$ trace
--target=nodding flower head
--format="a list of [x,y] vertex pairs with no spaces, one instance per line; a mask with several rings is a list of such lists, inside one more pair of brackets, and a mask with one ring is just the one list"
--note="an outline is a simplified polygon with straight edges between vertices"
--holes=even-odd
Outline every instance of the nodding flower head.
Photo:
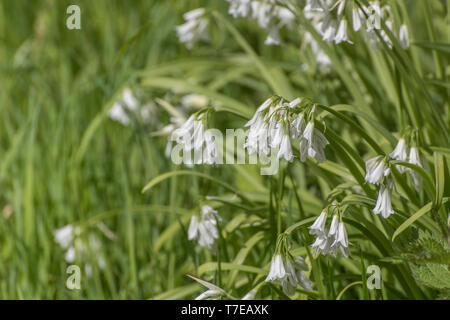
[[388,176],[390,173],[390,169],[387,164],[386,161],[383,156],[378,156],[373,158],[366,161],[366,172],[365,181],[366,181],[372,184],[380,184],[385,176]]
[[373,213],[376,214],[381,214],[382,218],[387,218],[391,215],[395,213],[395,212],[392,208],[391,201],[392,187],[392,183],[388,183],[387,185],[382,184],[380,187],[376,204],[374,210],[373,208]]

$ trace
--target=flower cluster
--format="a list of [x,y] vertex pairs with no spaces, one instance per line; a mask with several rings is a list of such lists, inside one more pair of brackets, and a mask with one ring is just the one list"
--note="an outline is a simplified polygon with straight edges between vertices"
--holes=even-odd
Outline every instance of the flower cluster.
[[303,272],[310,269],[303,258],[299,256],[293,257],[289,255],[283,256],[279,253],[278,253],[272,258],[269,273],[265,281],[268,282],[280,283],[282,285],[283,291],[286,295],[290,296],[294,295],[297,287],[299,285],[307,290],[312,290],[312,283]]
[[270,31],[265,41],[265,45],[278,45],[282,42],[279,33],[280,29],[285,26],[291,28],[295,19],[295,16],[292,11],[295,10],[286,2],[286,7],[279,5],[280,1],[270,0],[226,0],[230,3],[229,8],[229,12],[234,18],[243,17],[252,20],[256,20],[261,28]]
[[[87,243],[80,237],[81,231],[79,227],[74,227],[70,224],[53,231],[55,240],[62,248],[66,250],[65,257],[66,262],[72,263],[76,260],[86,260],[89,255],[89,250],[95,254],[97,265],[100,269],[105,269],[105,260],[100,251],[101,247],[101,242],[94,234],[90,234]],[[92,267],[90,263],[85,263],[85,271],[89,277],[92,273]]]
[[218,158],[219,154],[219,150],[214,136],[211,131],[205,129],[206,113],[195,113],[188,118],[180,127],[173,131],[171,139],[177,141],[178,144],[182,146],[185,155],[189,155],[192,150],[194,151],[194,157],[193,162],[189,159],[184,163],[189,164],[216,164],[220,162]]
[[141,104],[131,89],[127,88],[123,90],[123,91],[119,99],[114,104],[108,112],[108,116],[113,120],[121,123],[126,126],[131,125],[135,120],[140,119],[142,123],[152,125],[156,125],[157,120],[156,113],[157,109],[155,104],[151,101],[145,104]]
[[[395,213],[392,207],[391,201],[391,197],[394,184],[391,174],[390,160],[395,160],[410,163],[422,167],[422,163],[419,155],[419,151],[417,147],[412,147],[408,150],[406,138],[402,137],[398,142],[394,150],[390,153],[388,157],[377,156],[366,161],[366,173],[365,180],[369,183],[379,186],[379,191],[377,201],[372,213],[379,214],[384,218],[388,218],[390,215]],[[412,179],[413,185],[417,191],[420,191],[422,186],[422,179],[415,171],[400,165],[395,166],[400,173],[409,172]]]
[[244,146],[249,154],[268,155],[272,149],[278,149],[277,158],[283,158],[290,162],[295,158],[292,150],[291,139],[299,144],[300,158],[302,162],[306,161],[306,157],[314,158],[319,162],[323,162],[325,159],[324,149],[329,143],[321,131],[316,128],[314,120],[315,114],[315,107],[310,104],[301,104],[302,100],[298,98],[290,102],[278,96],[274,96],[265,101],[257,110],[251,120],[247,122],[246,127],[250,127],[247,140]]
[[[305,14],[307,18],[311,19],[316,29],[324,41],[338,44],[343,42],[352,43],[348,35],[348,22],[345,15],[345,11],[349,1],[345,0],[307,0],[304,9]],[[381,22],[383,21],[392,33],[396,36],[392,15],[390,11],[390,7],[386,5],[381,6],[379,1],[369,1],[369,6],[363,6],[359,7],[356,3],[353,3],[352,14],[352,25],[355,32],[361,31],[374,49],[378,48],[380,43],[380,37],[387,44],[389,48],[392,48],[392,42],[389,36],[382,28]],[[399,29],[398,36],[400,42],[403,49],[409,49],[409,38],[407,25],[403,24]]]
[[192,216],[188,231],[188,240],[196,240],[200,246],[213,250],[215,243],[218,238],[217,222],[222,220],[220,216],[219,216],[218,212],[208,205],[204,205],[201,209],[201,217],[196,216]]
[[202,40],[209,41],[208,27],[209,21],[205,14],[205,8],[199,8],[186,12],[183,16],[185,23],[176,27],[176,31],[180,42],[185,44],[186,48],[190,50],[198,41]]
[[[309,228],[309,234],[316,235],[316,239],[312,246],[316,254],[321,253],[324,255],[330,254],[336,257],[339,251],[345,257],[349,257],[349,244],[347,232],[344,223],[340,219],[340,213],[334,214],[329,229],[326,228],[326,224],[328,216],[328,210],[324,209],[315,221]],[[334,204],[329,208],[337,208]]]

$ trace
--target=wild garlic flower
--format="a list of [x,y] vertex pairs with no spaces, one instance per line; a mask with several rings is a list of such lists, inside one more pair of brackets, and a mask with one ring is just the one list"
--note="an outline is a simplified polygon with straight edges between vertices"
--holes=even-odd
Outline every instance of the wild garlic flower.
[[[404,138],[400,138],[395,148],[390,155],[390,157],[396,160],[403,161],[405,162],[408,161],[408,149],[406,144],[406,140]],[[402,173],[406,171],[406,167],[399,165],[395,166],[399,172]]]
[[205,8],[198,8],[185,13],[183,16],[185,23],[176,27],[176,31],[180,42],[185,44],[186,48],[190,50],[198,41],[203,40],[209,40],[208,30],[207,30],[209,22],[205,15]]
[[[423,168],[422,162],[420,158],[419,151],[417,147],[411,147],[409,155],[409,159],[408,162],[412,164],[416,165],[422,168]],[[411,169],[409,169],[411,176],[414,188],[418,191],[422,190],[422,185],[423,181],[421,176],[415,171]]]
[[268,282],[272,282],[281,284],[283,291],[286,295],[291,296],[295,294],[296,289],[298,285],[302,286],[305,290],[312,290],[312,283],[306,276],[302,271],[308,271],[309,269],[306,263],[303,258],[299,256],[292,259],[291,257],[287,258],[283,258],[280,254],[276,254],[272,259],[269,273],[265,281]]
[[139,105],[139,103],[131,90],[127,88],[123,92],[120,99],[116,102],[114,104],[110,110],[109,109],[108,116],[113,120],[119,122],[126,126],[131,124],[131,120],[130,115],[131,113],[136,111]]
[[347,33],[347,21],[345,18],[340,21],[338,29],[335,36],[334,41],[337,45],[338,44],[342,42],[347,42],[351,44],[353,43],[353,42],[349,40]]
[[362,28],[365,17],[362,10],[359,8],[353,8],[352,13],[353,30],[356,32],[360,30]]
[[316,254],[320,252],[324,255],[331,253],[332,255],[336,256],[336,253],[331,250],[331,245],[333,244],[334,238],[335,237],[329,236],[328,235],[328,229],[324,229],[323,233],[317,235],[317,236],[314,242],[311,246],[312,250],[313,248]]
[[409,34],[407,26],[404,24],[400,27],[399,34],[399,40],[401,45],[404,50],[408,49],[410,45],[409,40]]
[[373,209],[373,213],[376,214],[381,214],[382,217],[386,219],[387,218],[391,215],[396,213],[395,212],[392,208],[391,201],[392,187],[392,183],[387,182],[389,183],[385,186],[383,183],[380,187],[376,204],[375,208]]
[[80,232],[78,228],[74,228],[72,224],[70,224],[58,229],[57,229],[53,231],[55,240],[62,248],[66,249],[71,246],[75,234],[79,234]]
[[[260,28],[270,31],[269,34],[265,41],[265,45],[277,45],[281,44],[281,39],[279,35],[279,30],[284,26],[291,28],[295,19],[295,16],[291,10],[295,10],[292,6],[288,9],[277,4],[277,1],[273,0],[227,0],[229,3],[229,14],[236,18],[241,17],[251,20],[256,20]],[[290,4],[286,2],[286,6]]]
[[326,160],[324,149],[329,143],[323,134],[319,130],[314,127],[314,120],[310,120],[306,126],[302,136],[300,140],[300,159],[302,162],[306,161],[306,156],[316,159],[319,163]]
[[339,222],[337,229],[334,236],[334,241],[331,245],[330,249],[334,252],[335,256],[337,251],[340,251],[341,253],[344,257],[348,257],[349,255],[349,250],[348,248],[349,244],[347,232],[345,226],[344,222]]
[[324,210],[309,228],[310,231],[308,232],[312,235],[317,235],[319,236],[324,234],[325,232],[325,226],[327,218],[327,212]]
[[216,300],[220,297],[222,296],[222,292],[218,290],[210,289],[201,294],[194,299],[197,300]]
[[196,216],[192,216],[188,231],[188,240],[196,240],[200,246],[208,249],[213,251],[215,243],[219,236],[217,226],[217,222],[222,220],[220,216],[219,216],[218,212],[208,205],[204,205],[201,209],[201,217]]
[[377,185],[381,183],[384,177],[389,175],[390,173],[390,169],[387,164],[386,161],[383,156],[378,156],[373,158],[366,161],[366,172],[365,181],[366,181],[372,184],[376,184]]
[[253,289],[249,291],[245,296],[240,299],[242,300],[254,300],[256,296],[257,291],[254,289]]

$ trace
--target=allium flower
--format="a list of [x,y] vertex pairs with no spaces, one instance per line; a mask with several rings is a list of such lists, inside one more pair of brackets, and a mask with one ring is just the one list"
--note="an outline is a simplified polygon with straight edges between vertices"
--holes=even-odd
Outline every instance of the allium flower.
[[355,32],[360,30],[362,27],[362,25],[364,17],[362,10],[359,8],[353,8],[352,14],[353,28],[353,29]]
[[334,215],[330,227],[328,234],[328,236],[336,236],[338,230],[339,222],[339,217],[338,215]]
[[320,251],[323,255],[330,253],[334,255],[335,257],[336,253],[329,250],[331,250],[331,246],[334,240],[334,237],[330,237],[327,235],[328,231],[327,229],[324,229],[323,233],[317,235],[317,237],[315,241],[311,246],[312,250],[313,248],[315,252],[317,255]]
[[267,45],[280,45],[281,41],[280,35],[279,34],[279,30],[277,26],[273,26],[270,30],[269,34],[266,39],[264,43]]
[[294,156],[292,150],[290,139],[289,135],[285,134],[284,134],[281,142],[279,151],[277,157],[279,158],[283,158],[287,161],[291,162],[293,160]]
[[230,3],[229,9],[228,13],[232,15],[235,18],[239,17],[243,17],[245,18],[250,16],[251,14],[251,0],[225,0]]
[[388,186],[382,185],[380,187],[378,196],[375,208],[373,209],[373,213],[376,214],[380,214],[384,218],[388,218],[390,215],[395,213],[395,212],[392,208],[391,203],[391,199],[392,189],[389,185],[389,183],[388,182]]
[[257,290],[253,289],[249,291],[245,296],[240,299],[242,300],[254,300],[257,292],[255,291]]
[[59,229],[57,229],[53,231],[55,239],[55,240],[62,248],[67,249],[72,243],[74,236],[74,230],[73,225],[69,224]]
[[399,34],[399,40],[401,45],[404,50],[408,49],[410,45],[409,40],[409,35],[407,26],[404,24],[400,27]]
[[338,15],[341,16],[345,8],[346,2],[346,0],[342,0],[338,7],[337,12]]
[[310,231],[309,232],[310,234],[314,234],[319,236],[324,234],[325,232],[325,225],[327,218],[327,213],[324,211],[322,211],[318,218],[315,221],[309,228]]
[[210,289],[200,294],[197,298],[196,296],[195,300],[217,300],[222,294],[222,292],[218,290]]
[[373,158],[366,161],[366,172],[365,181],[366,181],[372,184],[377,184],[381,183],[381,182],[385,176],[389,175],[390,171],[389,167],[387,166],[386,162],[383,157],[384,156],[378,156]]
[[214,249],[215,242],[218,238],[217,221],[221,220],[220,215],[219,217],[218,212],[208,205],[204,205],[201,209],[201,220],[196,216],[192,216],[188,232],[188,240],[196,240],[200,246],[207,248],[210,250]]
[[[409,155],[409,163],[416,165],[422,168],[423,168],[423,166],[420,158],[418,149],[415,147],[411,147]],[[417,191],[420,191],[422,187],[422,177],[412,169],[408,169],[411,175],[414,187]]]
[[306,11],[323,11],[323,7],[322,2],[321,0],[306,0],[306,5],[304,9]]
[[314,121],[310,121],[307,125],[303,133],[300,143],[300,159],[303,163],[306,159],[306,155],[312,158],[315,158],[319,163],[326,160],[325,156],[324,149],[329,143],[328,141],[322,133],[314,127]]
[[184,43],[189,50],[192,49],[196,42],[200,40],[208,40],[209,38],[207,30],[208,24],[208,19],[205,18],[205,8],[199,8],[190,11],[184,14],[183,17],[186,22],[183,24],[176,27],[177,34],[180,42]]
[[331,246],[335,253],[339,249],[344,257],[349,257],[349,252],[348,245],[349,245],[347,233],[345,226],[343,222],[340,222],[338,225],[336,234],[335,235],[335,239],[332,245]]
[[120,99],[116,101],[112,107],[108,112],[108,116],[113,120],[121,123],[124,125],[129,125],[131,122],[130,113],[134,111],[138,108],[139,103],[131,90],[127,88],[123,92]]
[[271,281],[269,282],[282,281],[287,276],[282,257],[279,253],[272,258],[272,259],[269,273],[265,280],[267,282]]
[[[400,138],[394,150],[393,151],[390,155],[390,157],[396,160],[403,161],[407,161],[408,159],[408,149],[406,145],[406,142],[404,138]],[[406,167],[397,164],[396,168],[402,173],[406,171]]]
[[291,296],[295,294],[296,289],[299,284],[307,290],[312,290],[312,283],[306,276],[303,272],[308,270],[308,267],[305,261],[300,257],[296,257],[293,261],[290,257],[287,262],[280,254],[276,254],[272,259],[270,270],[268,275],[265,281],[270,282],[280,283],[282,285],[283,291],[286,295]]
[[347,33],[347,21],[344,17],[340,22],[336,35],[334,39],[335,43],[338,44],[342,42],[345,42],[352,43],[349,39]]
[[301,113],[291,122],[290,127],[290,132],[294,140],[299,141],[303,134],[305,127],[304,115],[305,114]]

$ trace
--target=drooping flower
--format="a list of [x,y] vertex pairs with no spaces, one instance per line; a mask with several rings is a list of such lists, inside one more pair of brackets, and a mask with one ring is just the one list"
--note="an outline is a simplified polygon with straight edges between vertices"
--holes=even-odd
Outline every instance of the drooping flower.
[[336,235],[338,231],[339,221],[339,217],[338,215],[334,215],[330,227],[328,234],[328,236],[334,236]]
[[186,48],[190,50],[198,41],[203,40],[208,40],[209,38],[207,30],[208,24],[208,20],[205,16],[205,8],[199,8],[190,11],[184,14],[183,17],[186,22],[182,25],[176,26],[176,31],[180,42],[185,44]]
[[213,251],[215,243],[218,238],[217,221],[221,220],[220,215],[219,217],[218,212],[208,205],[204,205],[201,209],[201,220],[196,216],[192,216],[188,231],[188,240],[196,240],[200,246],[201,246]]
[[54,230],[54,234],[55,240],[62,248],[67,249],[72,243],[74,236],[74,229],[73,225],[69,224],[59,229]]
[[294,156],[292,150],[290,139],[289,135],[285,134],[284,134],[281,142],[279,151],[277,157],[279,158],[283,158],[287,161],[291,162],[293,160]]
[[264,43],[264,44],[269,45],[280,45],[281,41],[280,35],[279,34],[279,30],[277,26],[273,26],[270,30],[269,34],[266,39]]
[[218,290],[210,289],[201,294],[194,299],[197,300],[216,300],[220,297],[222,296],[222,292]]
[[270,270],[268,275],[265,281],[270,282],[281,283],[283,291],[286,295],[291,296],[295,294],[296,289],[298,285],[300,285],[307,290],[312,290],[312,283],[306,276],[302,271],[308,271],[308,267],[306,263],[302,257],[295,257],[293,260],[292,257],[284,259],[280,254],[276,254],[272,259]]
[[391,201],[392,187],[390,187],[390,183],[386,186],[383,183],[380,187],[376,204],[375,208],[373,209],[373,213],[376,214],[380,214],[384,218],[388,218],[390,215],[395,213],[395,212],[392,208]]
[[347,232],[345,226],[344,222],[339,222],[336,233],[335,234],[335,239],[331,246],[333,248],[334,252],[336,252],[340,250],[341,254],[345,257],[349,257],[349,252],[348,245],[349,245]]
[[[423,167],[417,147],[411,147],[409,155],[409,159],[408,162],[412,164],[416,165],[422,168],[424,168]],[[409,169],[409,171],[411,175],[414,187],[417,191],[420,191],[422,187],[422,183],[423,181],[421,176],[415,171],[411,169]]]
[[351,43],[353,42],[349,40],[347,33],[347,20],[344,18],[340,21],[339,26],[334,39],[335,43],[338,44],[342,42],[346,42]]
[[135,111],[138,107],[139,103],[135,97],[132,91],[127,87],[122,93],[120,98],[114,104],[108,112],[108,116],[113,120],[121,123],[126,126],[131,123],[130,114]]
[[301,139],[300,144],[300,159],[302,162],[306,161],[306,155],[312,158],[315,158],[319,163],[326,160],[325,156],[324,149],[329,143],[323,134],[318,129],[314,128],[314,121],[310,121],[306,126]]
[[355,32],[360,30],[362,28],[363,18],[364,16],[362,10],[359,8],[353,8],[352,13],[353,29]]
[[407,26],[404,24],[400,27],[399,34],[399,40],[401,45],[403,49],[407,50],[408,49],[410,45],[409,40],[409,35]]
[[[396,160],[403,161],[407,161],[408,159],[408,149],[406,145],[406,142],[404,138],[400,138],[394,150],[393,151],[390,155],[390,157]],[[396,168],[402,173],[406,171],[406,167],[397,164]]]
[[269,273],[265,280],[267,282],[271,282],[282,281],[287,275],[283,261],[282,255],[278,254],[272,258],[272,259]]
[[309,228],[309,233],[313,235],[313,234],[319,236],[324,234],[325,232],[325,226],[327,218],[327,214],[326,211],[322,211],[318,218],[315,221]]
[[382,181],[385,176],[389,175],[390,171],[389,167],[387,166],[386,162],[383,157],[384,156],[378,156],[373,158],[366,161],[366,172],[365,181],[366,181],[372,184],[378,184]]

